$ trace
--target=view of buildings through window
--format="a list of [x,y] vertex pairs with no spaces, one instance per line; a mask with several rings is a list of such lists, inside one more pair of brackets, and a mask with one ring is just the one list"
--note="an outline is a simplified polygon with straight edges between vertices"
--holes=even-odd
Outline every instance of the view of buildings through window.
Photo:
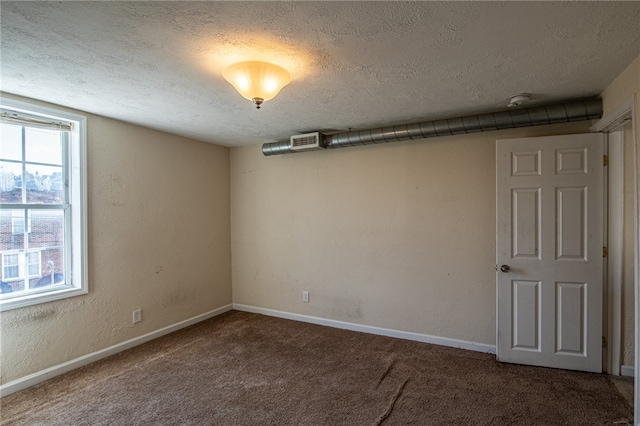
[[66,147],[69,131],[34,127],[3,122],[0,126],[2,142],[0,153],[0,202],[2,206],[0,213],[0,267],[2,279],[1,290],[3,297],[21,294],[46,287],[65,284],[65,210],[68,205],[65,177]]

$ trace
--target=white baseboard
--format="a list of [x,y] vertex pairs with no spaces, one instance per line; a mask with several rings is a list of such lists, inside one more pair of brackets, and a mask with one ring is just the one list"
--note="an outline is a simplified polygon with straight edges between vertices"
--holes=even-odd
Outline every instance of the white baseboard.
[[228,304],[219,308],[146,334],[103,349],[74,359],[63,363],[29,375],[0,386],[0,396],[5,396],[24,389],[54,377],[115,354],[189,326],[229,311],[232,309],[232,305]]
[[622,376],[633,377],[634,377],[634,366],[626,365],[622,365],[620,369],[620,373]]
[[383,328],[352,323],[329,319],[298,314],[234,303],[232,308],[235,310],[261,314],[281,318],[310,323],[319,325],[348,330],[409,340],[438,345],[451,347],[492,354],[496,354],[496,346],[492,345],[447,338],[411,332]]

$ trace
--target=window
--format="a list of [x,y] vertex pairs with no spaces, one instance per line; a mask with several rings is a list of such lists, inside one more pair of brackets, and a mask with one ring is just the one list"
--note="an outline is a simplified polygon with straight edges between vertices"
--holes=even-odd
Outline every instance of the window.
[[[23,211],[19,210],[12,210],[12,234],[23,234],[25,231],[24,227],[25,221]],[[31,233],[31,216],[29,213],[27,220],[28,227],[26,232]]]
[[1,99],[0,126],[2,145],[0,152],[0,254],[2,281],[0,296],[0,310],[6,310],[87,293],[86,264],[86,176],[85,172],[86,118],[75,114],[16,101]]
[[39,278],[41,275],[41,252],[37,250],[35,251],[6,253],[8,252],[3,253],[2,258],[2,263],[3,267],[2,272],[2,281],[22,281],[28,278]]
[[16,279],[20,277],[19,270],[19,254],[3,254],[3,280],[7,280]]
[[28,278],[40,276],[40,251],[32,252],[27,253],[27,263],[28,267],[27,274]]

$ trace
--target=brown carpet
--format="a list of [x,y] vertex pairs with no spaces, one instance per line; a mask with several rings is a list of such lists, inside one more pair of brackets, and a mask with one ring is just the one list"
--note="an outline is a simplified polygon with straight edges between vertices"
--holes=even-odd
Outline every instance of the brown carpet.
[[610,425],[632,419],[632,408],[616,390],[608,376],[497,363],[491,355],[347,331],[241,312],[233,311],[0,399],[2,424],[43,425],[470,425]]

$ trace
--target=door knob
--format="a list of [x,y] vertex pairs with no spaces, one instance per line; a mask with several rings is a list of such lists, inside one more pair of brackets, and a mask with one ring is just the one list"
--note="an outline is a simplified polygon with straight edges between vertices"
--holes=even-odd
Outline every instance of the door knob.
[[502,265],[500,268],[501,271],[505,273],[511,272],[510,271],[510,266],[508,265]]

